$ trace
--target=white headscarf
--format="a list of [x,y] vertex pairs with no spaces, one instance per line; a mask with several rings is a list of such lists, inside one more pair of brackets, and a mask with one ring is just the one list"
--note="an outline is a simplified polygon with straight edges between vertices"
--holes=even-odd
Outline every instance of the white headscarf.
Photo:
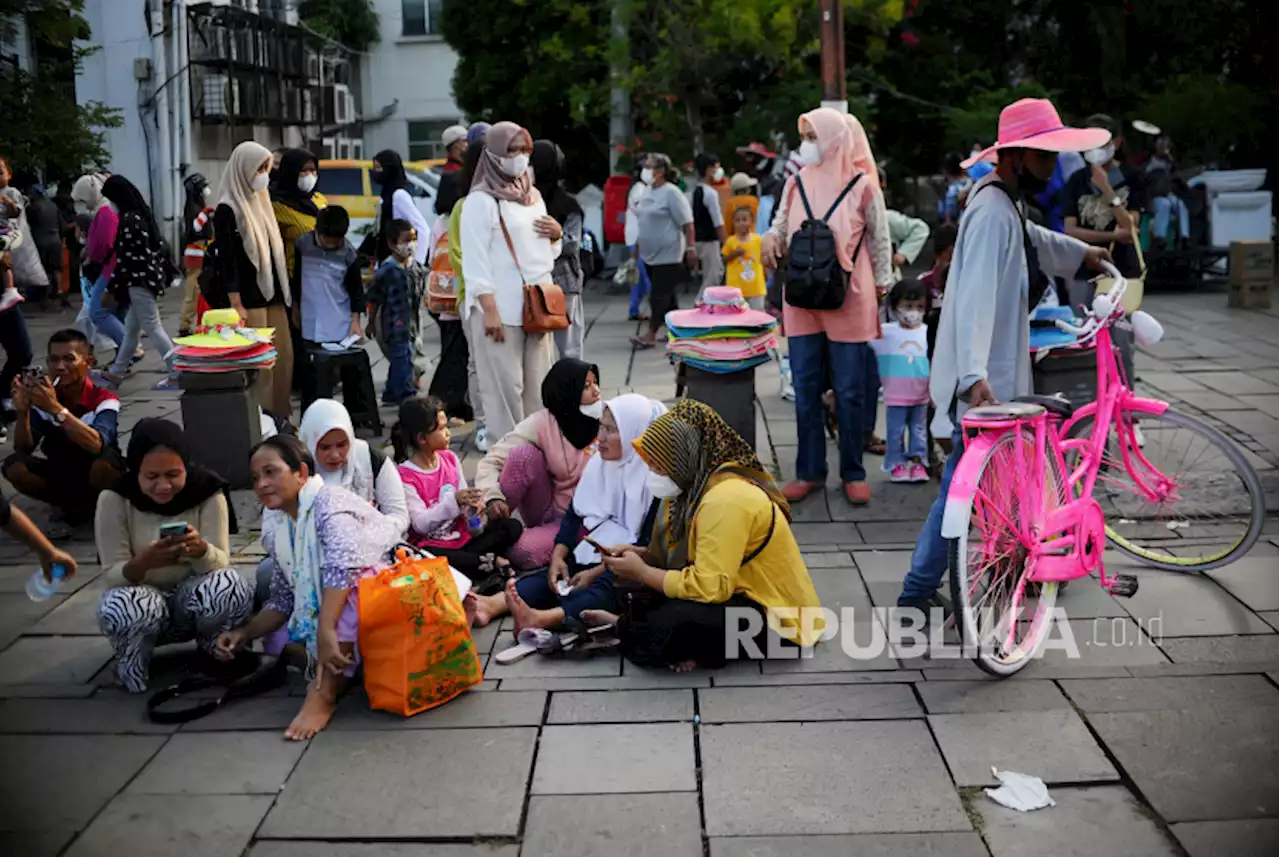
[[85,174],[74,182],[70,195],[73,203],[82,203],[90,214],[96,213],[106,202],[102,194],[102,188],[108,175],[104,173]]
[[652,422],[668,410],[662,403],[638,394],[624,394],[606,402],[606,407],[612,415],[619,431],[622,453],[618,461],[606,461],[598,454],[592,457],[586,465],[574,493],[573,508],[590,531],[605,521],[613,521],[628,532],[633,543],[639,537],[641,527],[652,501],[652,497],[646,486],[649,469],[634,448],[633,442],[641,436]]
[[276,277],[281,285],[282,298],[287,306],[291,303],[290,291],[287,287],[289,279],[279,227],[275,217],[268,190],[254,191],[250,184],[262,164],[271,159],[271,152],[263,146],[253,141],[243,141],[233,150],[226,170],[220,183],[219,205],[228,205],[234,212],[246,255],[256,270],[258,287],[264,298],[269,301],[276,295]]
[[[299,436],[317,460],[316,471],[326,485],[339,485],[371,503],[375,502],[375,477],[372,471],[371,455],[366,441],[356,438],[349,413],[341,403],[331,399],[316,399],[306,410],[300,423]],[[347,435],[350,447],[346,461],[342,469],[335,472],[326,471],[318,461],[317,448],[319,441],[331,430],[341,430]]]

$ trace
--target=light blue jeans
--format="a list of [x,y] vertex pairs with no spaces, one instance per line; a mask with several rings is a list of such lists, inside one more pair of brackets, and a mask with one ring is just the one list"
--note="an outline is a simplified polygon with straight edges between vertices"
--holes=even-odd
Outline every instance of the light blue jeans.
[[1186,203],[1173,193],[1165,196],[1155,197],[1153,201],[1154,216],[1152,226],[1152,236],[1167,239],[1168,235],[1172,209],[1177,209],[1178,221],[1179,236],[1184,239],[1189,238],[1189,213]]
[[144,287],[129,287],[130,305],[124,328],[124,335],[110,370],[114,375],[123,376],[128,371],[134,350],[137,346],[141,333],[144,329],[150,341],[163,357],[171,377],[175,377],[171,352],[174,346],[164,328],[154,292]]
[[[106,276],[100,276],[94,283],[91,289],[89,297],[90,303],[90,320],[96,330],[106,335],[119,347],[125,336],[125,326],[120,317],[113,309],[108,309],[103,306],[103,299],[107,292],[109,281]],[[132,354],[133,348],[127,353]]]
[[928,434],[927,430],[928,404],[921,404],[912,406],[886,405],[886,453],[883,467],[887,471],[900,464],[906,464],[909,459],[925,464],[928,459]]

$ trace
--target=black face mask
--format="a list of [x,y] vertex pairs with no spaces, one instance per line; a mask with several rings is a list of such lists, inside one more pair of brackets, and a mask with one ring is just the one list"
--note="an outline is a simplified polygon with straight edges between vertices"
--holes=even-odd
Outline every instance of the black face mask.
[[380,169],[376,170],[371,170],[370,175],[371,180],[376,183],[382,184],[385,178],[385,171]]
[[1024,198],[1033,197],[1043,192],[1048,187],[1049,179],[1042,179],[1034,175],[1024,162],[1019,166],[1017,174],[1018,188]]

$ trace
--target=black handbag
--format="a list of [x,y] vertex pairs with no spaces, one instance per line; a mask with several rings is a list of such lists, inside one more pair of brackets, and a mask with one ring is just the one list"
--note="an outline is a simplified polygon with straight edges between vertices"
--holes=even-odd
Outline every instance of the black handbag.
[[[248,652],[239,652],[232,670],[240,675],[229,680],[226,676],[202,676],[185,679],[154,694],[147,702],[148,717],[152,722],[164,724],[178,724],[190,722],[209,715],[230,701],[260,694],[283,684],[286,677],[286,662],[284,658]],[[215,698],[202,700],[184,707],[170,708],[167,704],[207,688],[225,686],[225,691]]]

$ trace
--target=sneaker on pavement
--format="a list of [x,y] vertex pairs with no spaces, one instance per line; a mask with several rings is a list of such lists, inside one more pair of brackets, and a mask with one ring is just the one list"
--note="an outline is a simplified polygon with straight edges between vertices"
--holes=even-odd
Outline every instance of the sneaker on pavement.
[[915,462],[910,465],[909,472],[909,481],[915,483],[921,483],[930,481],[930,475],[928,469],[921,463]]
[[5,290],[0,297],[0,312],[3,312],[24,301],[24,297],[20,294],[16,288],[11,288]]
[[807,496],[814,491],[822,487],[822,483],[800,480],[793,480],[785,485],[782,489],[783,496],[790,502],[796,502]]
[[780,394],[783,401],[794,402],[796,397],[795,391],[793,385],[790,383],[783,383]]
[[486,426],[480,425],[476,430],[474,437],[474,444],[477,450],[483,453],[487,453],[490,449],[490,445],[487,439]]
[[868,483],[864,481],[847,482],[844,486],[844,490],[846,498],[852,505],[859,506],[867,505],[870,501],[872,494],[871,489]]
[[913,481],[911,470],[906,463],[901,463],[894,466],[890,472],[890,481],[896,483],[903,483]]

